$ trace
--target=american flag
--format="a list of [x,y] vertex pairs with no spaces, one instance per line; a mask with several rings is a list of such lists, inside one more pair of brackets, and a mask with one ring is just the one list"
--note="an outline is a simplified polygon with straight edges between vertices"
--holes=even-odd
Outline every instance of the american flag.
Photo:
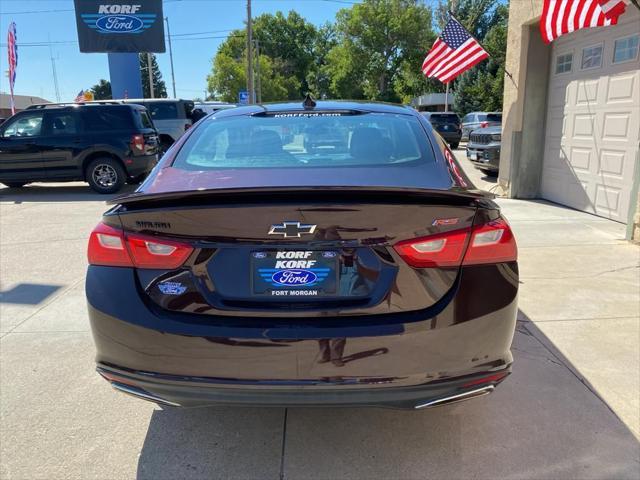
[[9,68],[8,72],[10,93],[10,103],[12,115],[15,114],[14,91],[14,87],[16,76],[16,71],[18,63],[18,51],[17,44],[16,25],[13,21],[9,26],[7,39],[8,57],[8,62]]
[[84,94],[85,94],[84,90],[81,90],[77,95],[75,99],[74,100],[75,103],[80,103],[84,102],[85,98]]
[[579,29],[602,26],[615,25],[620,14],[624,12],[626,5],[626,0],[545,0],[540,23],[540,29],[544,42],[548,43],[561,36]]
[[604,14],[607,18],[616,18],[620,15],[626,11],[626,5],[630,4],[630,0],[599,0],[600,5],[602,10]]
[[456,77],[489,56],[489,55],[482,47],[464,28],[455,18],[451,17],[447,23],[441,35],[433,45],[422,65],[423,74],[430,78],[434,77],[447,84]]

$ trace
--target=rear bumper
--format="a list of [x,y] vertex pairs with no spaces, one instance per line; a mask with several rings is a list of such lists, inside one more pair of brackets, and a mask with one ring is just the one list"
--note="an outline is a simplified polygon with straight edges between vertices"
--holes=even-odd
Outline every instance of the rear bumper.
[[220,317],[205,315],[171,315],[146,304],[133,270],[119,267],[89,267],[86,286],[90,321],[97,352],[96,359],[100,372],[113,375],[112,382],[139,389],[168,402],[186,406],[222,404],[239,405],[353,405],[413,408],[429,401],[477,389],[480,384],[468,385],[470,380],[508,370],[512,362],[510,347],[516,323],[518,274],[516,263],[463,268],[453,289],[441,302],[423,311],[392,315],[308,319]]
[[165,406],[198,407],[222,405],[237,406],[261,406],[336,407],[348,406],[381,407],[404,409],[418,409],[439,406],[473,398],[491,393],[511,372],[510,367],[495,372],[417,386],[384,388],[343,388],[337,389],[331,385],[316,388],[290,387],[277,388],[270,386],[255,388],[223,386],[211,379],[193,378],[188,379],[172,376],[153,374],[146,372],[132,372],[108,365],[99,364],[97,370],[118,391]]
[[448,132],[446,131],[442,132],[438,131],[438,132],[443,138],[443,139],[449,143],[459,143],[461,140],[461,136],[462,136],[461,132]]
[[468,143],[466,153],[468,159],[478,168],[486,170],[495,171],[499,171],[500,155],[500,145],[486,145],[474,144]]
[[127,175],[131,178],[135,178],[150,172],[157,163],[159,159],[158,153],[153,155],[145,155],[132,157],[125,159],[125,164]]

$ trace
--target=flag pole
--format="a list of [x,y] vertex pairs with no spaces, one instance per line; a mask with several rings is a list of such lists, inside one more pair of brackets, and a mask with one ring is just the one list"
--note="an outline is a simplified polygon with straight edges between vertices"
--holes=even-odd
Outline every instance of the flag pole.
[[448,112],[448,105],[449,87],[449,82],[446,83],[445,100],[445,112]]

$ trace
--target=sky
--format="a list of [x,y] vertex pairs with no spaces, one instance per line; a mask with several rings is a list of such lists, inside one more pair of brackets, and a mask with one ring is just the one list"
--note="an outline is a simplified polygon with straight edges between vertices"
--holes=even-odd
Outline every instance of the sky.
[[[51,101],[56,101],[51,58],[55,60],[61,101],[73,101],[80,90],[90,88],[102,78],[109,79],[107,54],[95,53],[80,53],[78,47],[73,0],[0,0],[0,80],[0,92],[8,92],[6,41],[6,32],[11,21],[16,21],[19,50],[19,61],[14,94],[39,96]],[[219,46],[231,29],[243,28],[246,15],[246,0],[163,0],[164,15],[169,18],[173,50],[177,96],[181,98],[204,97],[206,78],[211,70],[211,61]],[[353,0],[252,0],[253,16],[280,11],[295,10],[309,21],[317,25],[334,20],[337,11],[353,4]],[[168,45],[166,54],[156,54],[167,90],[171,96],[171,75]],[[42,44],[42,46],[20,46],[21,42]]]

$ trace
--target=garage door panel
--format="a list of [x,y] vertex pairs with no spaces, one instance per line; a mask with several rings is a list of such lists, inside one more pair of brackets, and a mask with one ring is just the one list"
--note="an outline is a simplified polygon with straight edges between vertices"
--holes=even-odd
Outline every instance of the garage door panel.
[[597,174],[601,176],[606,176],[612,179],[617,179],[621,181],[623,180],[623,175],[625,164],[627,165],[626,170],[632,170],[632,163],[627,161],[627,156],[625,151],[619,151],[615,150],[603,149],[600,153],[600,155]]
[[[640,60],[613,64],[614,40],[637,33],[640,13],[633,9],[616,26],[579,31],[557,39],[552,47],[553,66],[557,55],[573,52],[573,68],[571,72],[557,74],[551,69],[548,88],[546,130],[541,188],[542,197],[562,204],[626,223],[629,206],[640,133]],[[602,66],[587,70],[580,70],[583,49],[599,43],[603,45]]]
[[581,81],[577,82],[577,87],[576,106],[591,106],[597,103],[598,99],[598,95],[600,82],[599,79],[589,80]]
[[609,104],[633,104],[638,105],[640,90],[638,86],[638,76],[637,72],[628,74],[618,75],[607,79],[607,89],[606,102]]
[[609,112],[603,114],[603,126],[602,137],[603,141],[613,141],[617,142],[621,141],[625,143],[631,134],[630,129],[632,112]]
[[578,140],[592,140],[596,130],[596,117],[595,113],[581,113],[573,115],[573,125],[572,138]]
[[590,169],[592,165],[592,154],[593,150],[589,148],[571,147],[570,152],[568,159],[570,165],[574,171],[581,172],[586,174],[590,173]]
[[603,216],[606,216],[613,219],[619,219],[619,212],[622,196],[622,189],[614,187],[610,185],[596,185],[595,204],[596,213]]

